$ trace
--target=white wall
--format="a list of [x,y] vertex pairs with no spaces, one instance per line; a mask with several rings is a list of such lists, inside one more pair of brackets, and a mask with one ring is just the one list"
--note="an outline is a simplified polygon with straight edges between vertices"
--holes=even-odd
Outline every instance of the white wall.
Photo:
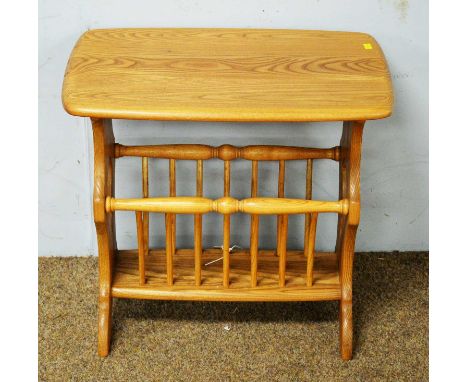
[[[95,230],[92,221],[91,191],[92,187],[92,146],[90,126],[87,120],[67,115],[61,107],[61,83],[68,56],[76,40],[87,29],[117,27],[216,27],[322,29],[368,32],[377,39],[385,52],[392,73],[395,98],[394,114],[390,119],[368,123],[365,127],[362,170],[362,212],[356,250],[428,250],[428,3],[424,0],[240,1],[213,0],[203,1],[143,1],[39,0],[39,255],[81,255],[96,254]],[[116,140],[126,143],[202,142],[216,145],[228,142],[239,145],[256,143],[302,145],[327,147],[339,143],[340,124],[244,124],[143,122],[115,121]],[[337,163],[317,162],[314,178],[314,198],[337,198]],[[117,195],[128,197],[139,193],[139,164],[136,159],[125,158],[118,160]],[[135,247],[134,216],[130,213],[118,213],[118,239],[121,247]],[[303,164],[292,162],[287,167],[287,194],[300,197],[304,190]],[[318,237],[318,248],[334,248],[336,216],[320,217]],[[220,161],[206,165],[207,180],[205,190],[209,197],[222,193]],[[240,183],[233,183],[233,194],[240,197],[248,195],[250,170],[245,162],[234,165],[234,174]],[[178,192],[188,194],[193,193],[193,163],[178,164]],[[205,246],[220,245],[220,218],[214,215],[205,219]],[[247,246],[248,219],[240,215],[235,217],[233,242]],[[191,245],[192,218],[180,217],[178,243]],[[275,228],[273,219],[264,218],[260,236],[264,246],[273,246]],[[291,247],[302,245],[302,220],[297,217],[291,220],[289,243]],[[274,195],[276,171],[270,166],[264,166],[262,193]],[[151,235],[152,245],[161,245],[163,234],[162,219],[155,217]],[[167,193],[167,185],[153,176],[151,188],[155,195]],[[152,171],[160,174],[168,167],[165,162],[150,163]]]

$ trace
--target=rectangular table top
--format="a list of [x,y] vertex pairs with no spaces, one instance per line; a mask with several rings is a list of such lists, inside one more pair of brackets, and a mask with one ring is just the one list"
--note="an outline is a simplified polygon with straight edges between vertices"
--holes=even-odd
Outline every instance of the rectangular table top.
[[383,52],[373,37],[365,33],[299,30],[229,29],[103,29],[89,31],[83,34],[71,53],[63,84],[62,99],[65,109],[72,115],[100,118],[164,120],[223,121],[330,121],[380,119],[388,116],[392,113],[393,99],[390,76]]

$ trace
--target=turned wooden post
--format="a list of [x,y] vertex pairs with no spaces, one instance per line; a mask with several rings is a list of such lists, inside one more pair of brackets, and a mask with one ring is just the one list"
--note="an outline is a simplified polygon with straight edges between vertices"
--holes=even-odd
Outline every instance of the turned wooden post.
[[[253,288],[257,286],[258,255],[258,251],[259,221],[259,216],[255,214],[251,214],[250,240],[250,245],[251,267],[251,287]],[[253,198],[257,197],[258,189],[258,161],[254,160],[252,162],[251,187],[251,197]]]
[[106,357],[109,351],[111,332],[112,302],[111,290],[112,274],[112,269],[114,254],[117,248],[115,233],[115,213],[111,211],[106,211],[105,205],[106,197],[112,197],[114,194],[114,137],[112,127],[112,123],[110,119],[97,119],[91,118],[92,123],[94,146],[94,191],[93,196],[94,218],[96,228],[99,257],[99,287],[98,310],[98,354]]
[[[148,157],[142,157],[142,197],[145,198],[149,197],[149,190],[148,161]],[[143,233],[143,241],[144,249],[143,251],[146,257],[149,253],[149,213],[142,213]]]
[[[202,225],[202,214],[194,214],[194,245],[195,277],[195,285],[200,287],[201,283],[202,256],[203,248]],[[203,160],[197,160],[196,173],[196,194],[198,198],[203,196]]]
[[352,359],[353,339],[352,308],[352,276],[355,240],[360,218],[360,166],[362,135],[365,121],[355,121],[353,122],[344,122],[341,142],[339,182],[339,198],[349,199],[348,215],[338,215],[338,230],[336,248],[339,261],[339,270],[341,285],[340,316],[340,341],[341,355],[344,360]]

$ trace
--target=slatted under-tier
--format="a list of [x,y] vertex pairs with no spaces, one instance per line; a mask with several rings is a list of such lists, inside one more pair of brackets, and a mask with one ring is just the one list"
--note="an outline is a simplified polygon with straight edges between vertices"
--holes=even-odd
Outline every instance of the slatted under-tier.
[[302,251],[287,251],[286,283],[284,288],[278,287],[278,258],[272,250],[259,250],[257,272],[258,281],[255,287],[251,287],[251,258],[248,250],[235,250],[231,252],[230,267],[230,288],[223,288],[223,262],[217,260],[223,255],[221,249],[212,248],[202,251],[203,262],[201,267],[202,279],[201,286],[194,288],[195,276],[194,272],[195,260],[193,249],[177,249],[174,255],[173,286],[166,286],[167,266],[165,258],[165,250],[150,250],[145,262],[145,282],[142,286],[139,279],[138,254],[137,250],[123,250],[119,251],[115,268],[112,292],[115,297],[129,297],[147,299],[194,300],[225,301],[229,300],[242,301],[286,301],[339,300],[341,295],[336,254],[316,252],[314,258],[314,284],[308,288],[305,273],[307,262]]
[[[133,251],[118,251],[111,293],[116,297],[167,299],[240,300],[246,301],[258,299],[274,301],[340,299],[340,288],[336,253],[314,253],[318,213],[335,213],[346,215],[348,210],[348,200],[328,201],[312,200],[313,159],[339,159],[339,148],[320,149],[282,146],[256,146],[236,147],[229,145],[214,147],[203,145],[178,145],[126,146],[115,144],[115,157],[132,156],[142,157],[142,198],[132,199],[106,198],[106,212],[119,210],[136,212],[138,249]],[[214,158],[224,160],[224,196],[216,201],[203,197],[203,161]],[[240,200],[230,197],[231,176],[230,171],[231,161],[237,159],[250,160],[252,164],[251,177],[251,198]],[[148,177],[148,158],[169,159],[169,197],[149,197]],[[284,185],[285,179],[285,164],[287,160],[305,160],[306,187],[303,199],[285,199]],[[221,250],[202,248],[202,215],[209,212],[223,213],[223,246]],[[230,215],[239,212],[251,214],[250,249],[230,251]],[[278,194],[276,198],[258,197],[258,161],[278,161]],[[193,196],[176,196],[176,160],[196,160],[196,189]],[[277,215],[277,251],[258,250],[259,215]],[[194,249],[176,249],[175,236],[176,214],[194,214]],[[305,214],[304,251],[287,251],[288,218],[289,214]],[[149,248],[149,212],[165,214],[166,238],[166,249],[153,250]]]

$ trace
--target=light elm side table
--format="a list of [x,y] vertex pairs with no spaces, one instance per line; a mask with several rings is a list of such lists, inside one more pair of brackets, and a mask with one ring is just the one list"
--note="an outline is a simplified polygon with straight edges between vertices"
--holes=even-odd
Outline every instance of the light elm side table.
[[[62,98],[66,111],[72,115],[91,118],[94,138],[94,215],[99,251],[98,354],[104,356],[108,355],[111,333],[112,298],[226,301],[303,301],[336,300],[340,302],[340,343],[342,359],[352,359],[352,274],[355,238],[360,216],[360,162],[363,127],[367,120],[385,118],[392,113],[393,97],[389,72],[382,50],[372,36],[362,33],[298,30],[216,29],[104,29],[89,31],[82,35],[71,53],[64,79]],[[115,143],[111,119],[195,121],[282,122],[343,121],[343,133],[338,147],[318,148],[262,145],[237,147],[228,144],[217,147],[200,144],[126,146]],[[123,156],[141,157],[142,197],[131,199],[118,198],[114,192],[115,160]],[[319,159],[333,160],[339,163],[339,200],[325,201],[312,199],[313,161]],[[322,213],[338,213],[336,250],[330,254],[315,251],[315,236],[318,216]],[[136,217],[138,249],[118,251],[115,226],[115,211],[133,211]],[[242,201],[230,197],[231,160],[251,160],[251,197]],[[223,160],[224,170],[224,194],[215,200],[203,197],[203,162],[214,158]],[[306,185],[303,199],[288,199],[284,193],[285,163],[289,160],[303,160]],[[202,247],[202,214],[223,213],[223,245],[221,249]],[[235,213],[251,214],[250,249],[230,250],[231,216]],[[258,161],[278,161],[278,197],[258,196]],[[168,161],[169,196],[150,196],[148,162],[155,159]],[[193,160],[197,179],[192,196],[176,196],[176,160]],[[259,214],[277,215],[277,250],[263,250],[258,247]],[[194,215],[194,248],[176,248],[176,214]],[[287,250],[288,217],[291,213],[305,216],[304,250]],[[149,248],[149,213],[165,214],[165,226],[151,229],[165,230],[166,248]]]

